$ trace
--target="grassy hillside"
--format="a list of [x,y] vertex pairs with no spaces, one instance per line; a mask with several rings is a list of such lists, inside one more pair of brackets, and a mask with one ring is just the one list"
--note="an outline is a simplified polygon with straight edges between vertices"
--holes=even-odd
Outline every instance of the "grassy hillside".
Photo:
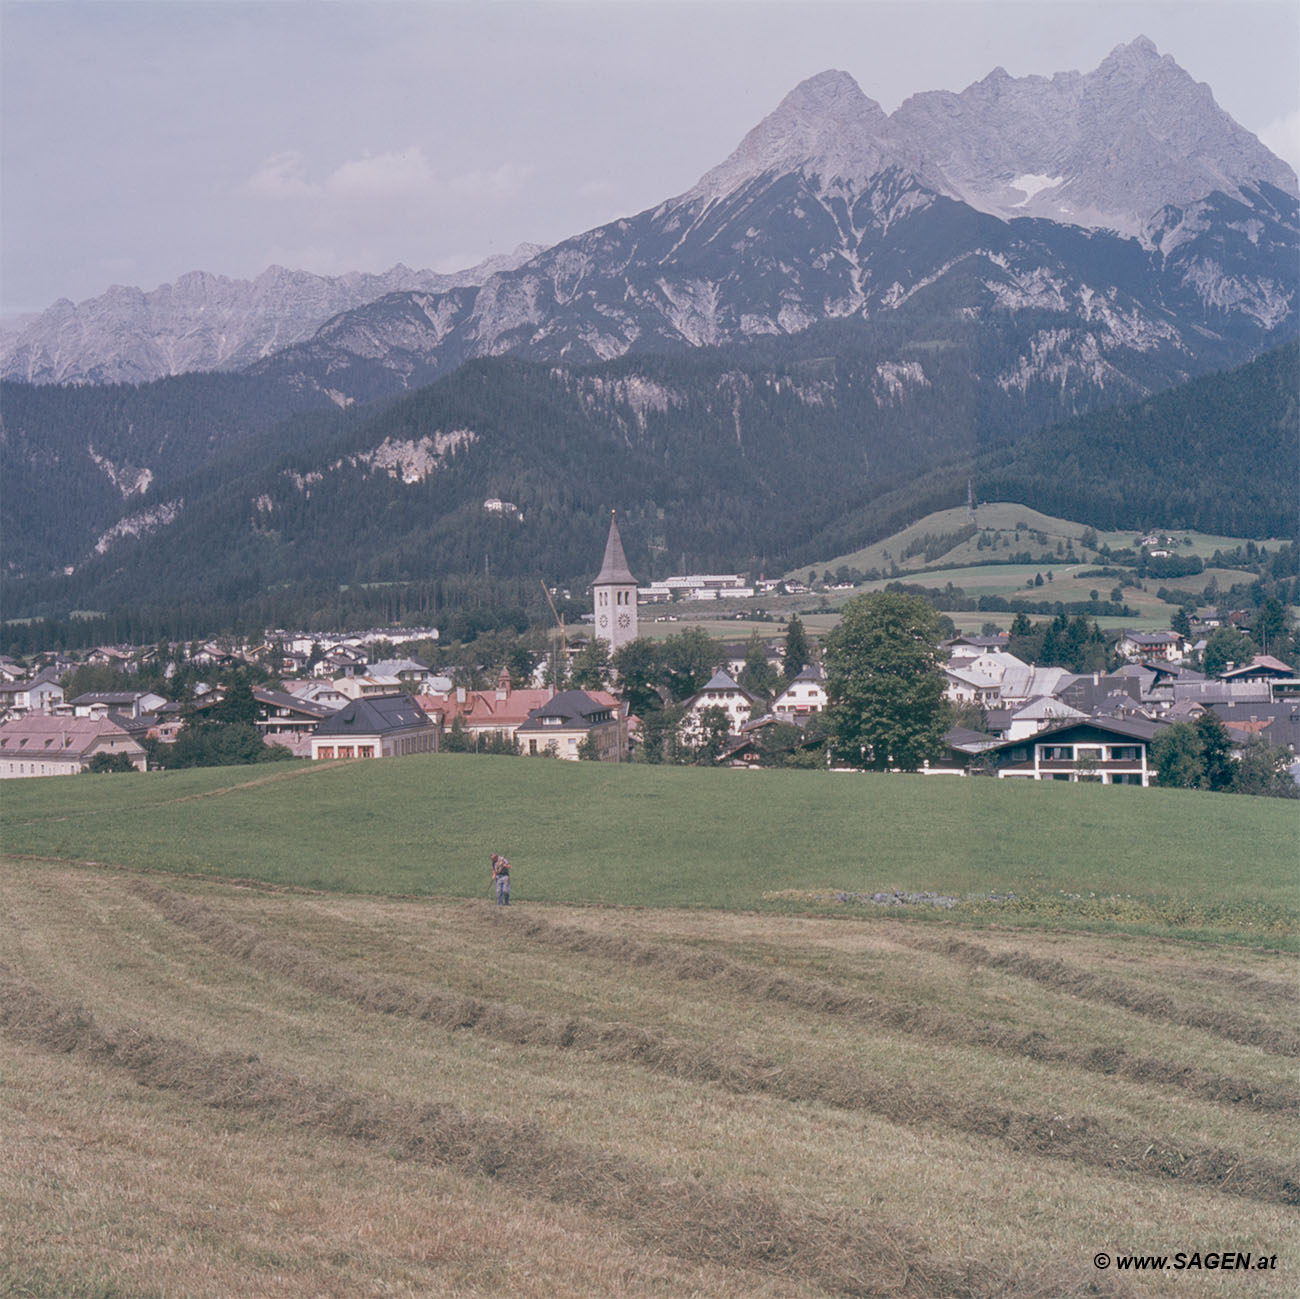
[[516,864],[516,890],[522,901],[728,908],[861,910],[835,895],[930,890],[953,896],[1015,893],[1014,902],[975,898],[959,914],[1025,921],[1116,924],[1186,932],[1207,930],[1280,943],[1295,929],[1294,856],[1297,822],[1294,806],[1274,801],[1176,791],[855,774],[682,769],[439,756],[390,762],[277,765],[272,773],[244,768],[9,783],[1,812],[7,853],[357,892],[477,898],[487,894],[487,853],[502,850]]
[[[1093,563],[1097,552],[1083,545],[1084,535],[1094,530],[1098,543],[1116,550],[1132,547],[1142,534],[1132,531],[1096,531],[1084,523],[1049,515],[1019,503],[998,501],[979,504],[975,515],[979,532],[998,539],[1000,548],[1009,552],[1030,551],[1040,563],[1050,563],[1058,557],[1057,544],[1065,543]],[[938,559],[928,561],[921,551],[909,556],[904,552],[926,538],[957,534],[971,522],[965,506],[931,513],[886,538],[858,550],[798,569],[791,576],[805,580],[812,569],[821,572],[844,565],[864,571],[894,565],[909,573],[938,563],[953,567],[986,562],[991,552],[978,550],[975,536],[950,547]],[[1205,533],[1192,530],[1179,530],[1172,534],[1178,542],[1178,554],[1208,559],[1217,551],[1231,551],[1247,544],[1248,538]],[[1254,575],[1243,570],[1231,570],[1234,581],[1249,580]],[[1259,543],[1272,550],[1285,543],[1280,539],[1265,540]],[[1034,534],[1044,537],[1040,543]]]

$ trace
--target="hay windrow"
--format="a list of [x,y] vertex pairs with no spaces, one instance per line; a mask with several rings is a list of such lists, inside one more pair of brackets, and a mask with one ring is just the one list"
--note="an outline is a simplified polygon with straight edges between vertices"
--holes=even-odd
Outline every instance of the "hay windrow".
[[1114,976],[1094,974],[1055,958],[1037,957],[1023,951],[995,952],[978,944],[954,938],[936,939],[921,935],[908,935],[904,941],[924,950],[936,952],[967,964],[1005,971],[1088,1002],[1118,1006],[1146,1017],[1182,1027],[1196,1028],[1238,1043],[1290,1058],[1300,1057],[1300,1035],[1229,1010],[1195,1005],[1161,993],[1139,988]]
[[1029,1031],[954,1015],[936,1006],[886,1000],[845,991],[818,980],[777,974],[716,954],[557,925],[543,919],[531,918],[512,924],[512,932],[581,955],[594,955],[632,967],[651,968],[670,978],[708,982],[752,998],[781,1002],[820,1014],[847,1018],[917,1037],[939,1039],[1123,1078],[1142,1084],[1172,1087],[1213,1102],[1284,1114],[1300,1114],[1300,1097],[1295,1091],[1149,1056],[1140,1056],[1109,1044],[1092,1047],[1066,1045],[1037,1030]]
[[134,889],[172,919],[216,949],[267,971],[373,1011],[432,1022],[448,1030],[472,1029],[510,1043],[583,1050],[609,1062],[630,1063],[680,1079],[715,1083],[737,1093],[761,1092],[797,1103],[817,1102],[843,1109],[868,1112],[900,1124],[951,1130],[994,1140],[1021,1154],[1075,1161],[1096,1168],[1192,1182],[1249,1198],[1291,1204],[1300,1203],[1300,1170],[1245,1156],[1234,1150],[1186,1145],[1162,1134],[1123,1134],[1089,1117],[1029,1114],[966,1101],[942,1089],[901,1083],[829,1060],[783,1066],[738,1050],[700,1047],[623,1023],[603,1023],[584,1017],[548,1016],[519,1007],[342,971],[310,951],[268,938],[254,928],[229,921],[203,902],[143,883]]
[[83,1008],[52,996],[0,964],[0,1026],[12,1039],[48,1050],[81,1056],[100,1066],[122,1070],[143,1087],[168,1091],[200,1104],[382,1146],[398,1157],[449,1167],[467,1176],[488,1177],[524,1194],[574,1206],[616,1221],[637,1242],[675,1257],[794,1277],[846,1295],[1039,1299],[1126,1293],[1108,1278],[1082,1272],[1009,1278],[997,1268],[934,1257],[903,1227],[877,1224],[845,1214],[790,1207],[767,1195],[692,1178],[670,1178],[639,1162],[553,1137],[531,1122],[468,1113],[450,1105],[401,1103],[298,1076],[240,1051],[212,1052],[129,1025],[105,1027]]

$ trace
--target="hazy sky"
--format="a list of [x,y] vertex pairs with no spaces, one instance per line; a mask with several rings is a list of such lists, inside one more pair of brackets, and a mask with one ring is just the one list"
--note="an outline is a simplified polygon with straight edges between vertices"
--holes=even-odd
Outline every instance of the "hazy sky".
[[704,0],[252,0],[1,0],[0,309],[7,315],[98,295],[114,283],[150,289],[194,268],[248,278],[274,263],[328,274],[406,265],[451,271],[527,241],[550,243],[687,190],[803,78],[832,67],[844,69],[889,112],[914,91],[964,88],[1000,65],[1014,76],[1094,69],[1114,46],[1144,34],[1213,92],[1220,106],[1300,170],[1300,0]]

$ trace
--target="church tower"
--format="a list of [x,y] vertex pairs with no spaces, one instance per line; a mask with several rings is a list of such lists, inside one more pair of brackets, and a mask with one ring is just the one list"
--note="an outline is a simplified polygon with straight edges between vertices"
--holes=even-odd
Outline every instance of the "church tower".
[[637,607],[637,582],[628,567],[615,517],[611,513],[611,524],[601,569],[593,583],[594,621],[594,635],[608,643],[611,653],[638,637]]

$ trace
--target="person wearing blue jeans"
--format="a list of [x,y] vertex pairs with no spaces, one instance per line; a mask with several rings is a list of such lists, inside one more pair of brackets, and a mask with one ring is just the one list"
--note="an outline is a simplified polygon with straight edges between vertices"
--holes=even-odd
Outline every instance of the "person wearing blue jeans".
[[509,906],[510,884],[510,862],[504,857],[494,852],[491,856],[492,866],[492,876],[495,886],[497,906]]

